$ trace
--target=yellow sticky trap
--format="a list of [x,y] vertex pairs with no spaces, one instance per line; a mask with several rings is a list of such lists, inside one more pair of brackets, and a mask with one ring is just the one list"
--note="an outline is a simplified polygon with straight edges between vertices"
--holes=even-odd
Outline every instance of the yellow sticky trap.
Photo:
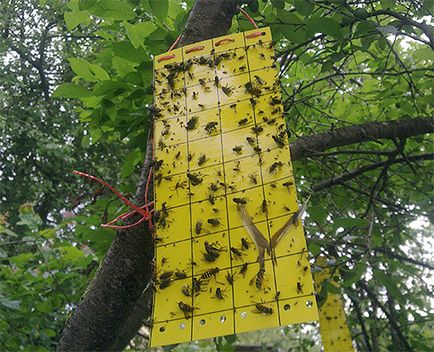
[[[320,333],[323,341],[324,351],[329,352],[350,352],[354,351],[351,336],[346,319],[344,308],[344,304],[342,296],[339,294],[328,292],[327,297],[319,309]],[[326,280],[330,280],[333,276],[340,275],[336,271],[332,274],[327,266],[325,257],[318,257],[315,264],[323,270],[315,273],[314,277],[315,281],[315,287],[318,293],[321,291],[322,283]],[[334,285],[337,286],[337,280],[333,280]]]
[[[298,206],[272,44],[269,27],[200,42],[156,56],[154,64],[155,104],[157,110],[154,131],[154,178],[156,219],[155,290],[151,346],[165,345],[265,328],[317,320],[318,316],[305,239],[301,222],[295,216]],[[252,222],[268,248],[269,239],[285,225],[290,224],[289,229],[274,249],[275,263],[271,259],[268,249],[262,262],[252,236],[247,230]]]

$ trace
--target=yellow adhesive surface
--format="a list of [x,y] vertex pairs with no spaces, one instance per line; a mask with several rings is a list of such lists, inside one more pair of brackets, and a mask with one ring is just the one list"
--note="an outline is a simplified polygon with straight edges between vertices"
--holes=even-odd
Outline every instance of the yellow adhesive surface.
[[[151,346],[165,345],[259,329],[317,320],[318,316],[312,279],[303,229],[300,221],[296,221],[275,247],[276,263],[265,253],[263,277],[259,277],[258,249],[243,224],[240,207],[235,201],[244,200],[243,208],[267,242],[299,210],[292,170],[270,32],[268,27],[197,43],[157,56],[154,61],[155,107],[157,111],[154,132],[154,176],[156,220],[155,289]],[[207,256],[207,246],[212,246],[216,255]]]
[[[326,300],[319,309],[320,331],[325,352],[353,352],[354,348],[352,342],[350,331],[346,321],[346,317],[344,309],[344,304],[342,296],[339,294],[328,292]],[[326,259],[323,257],[318,257],[316,263],[317,265],[323,269],[319,272],[316,272],[314,276],[315,280],[315,289],[320,293],[322,284],[326,280],[332,280],[332,276],[335,275],[339,276],[338,272],[331,273],[330,269],[326,266]],[[334,285],[337,286],[337,281],[333,280]]]

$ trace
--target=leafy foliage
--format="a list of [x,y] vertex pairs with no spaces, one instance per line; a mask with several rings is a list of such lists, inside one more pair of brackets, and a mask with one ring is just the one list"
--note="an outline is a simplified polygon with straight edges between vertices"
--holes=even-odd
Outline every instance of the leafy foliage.
[[[94,266],[93,257],[88,247],[84,246],[79,248],[63,238],[71,231],[70,223],[65,222],[54,228],[39,231],[42,222],[40,218],[34,211],[32,205],[27,203],[20,207],[17,233],[10,231],[6,233],[5,240],[0,248],[0,258],[8,264],[0,266],[0,344],[4,350],[27,350],[48,351],[55,343],[58,333],[62,329],[66,317],[70,310],[70,303],[79,299],[87,283],[84,278],[89,276]],[[4,218],[1,226],[7,228],[8,224]]]
[[[116,203],[100,189],[71,177],[70,170],[79,168],[119,182],[123,192],[134,192],[139,167],[143,160],[151,118],[152,90],[152,56],[166,51],[182,30],[193,1],[117,0],[46,1],[6,1],[0,20],[1,42],[0,129],[4,137],[0,142],[0,152],[7,157],[0,162],[0,175],[7,181],[1,183],[0,252],[0,343],[8,350],[53,350],[67,315],[78,301],[115,234],[108,230],[95,230],[99,224],[120,211]],[[429,350],[430,333],[427,322],[431,313],[429,274],[429,237],[433,216],[432,161],[396,162],[399,158],[433,152],[429,135],[404,140],[376,141],[334,149],[295,163],[295,173],[302,197],[316,187],[321,190],[312,195],[305,223],[311,256],[327,255],[331,266],[339,268],[342,291],[348,299],[348,315],[353,337],[360,350],[368,350],[368,343],[376,350],[406,349],[407,344],[420,351]],[[275,39],[286,118],[291,140],[332,129],[374,121],[385,121],[409,117],[432,116],[432,28],[425,18],[430,15],[430,1],[371,1],[251,0],[246,8],[260,26],[270,25]],[[302,335],[295,347],[291,342],[284,346],[310,351],[319,337],[308,328],[289,327],[282,330],[289,342]],[[318,188],[322,182],[381,161],[388,161],[385,165],[362,173],[348,181]],[[215,348],[228,351],[241,340],[222,338],[215,341]],[[250,29],[252,25],[239,15],[233,22],[232,32]],[[338,290],[333,283],[326,283],[321,294]],[[241,336],[242,343],[263,340]],[[211,343],[201,342],[201,348],[215,349]],[[133,342],[139,347],[145,342],[138,336]],[[355,307],[365,313],[361,318]],[[191,348],[183,344],[178,350]]]

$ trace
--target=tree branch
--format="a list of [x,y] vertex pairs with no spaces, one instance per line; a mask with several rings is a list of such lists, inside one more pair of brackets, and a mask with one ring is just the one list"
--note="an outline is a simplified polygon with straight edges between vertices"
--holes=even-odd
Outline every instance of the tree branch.
[[116,340],[111,349],[113,351],[122,351],[125,347],[134,336],[143,324],[145,319],[151,316],[152,310],[152,299],[154,293],[151,286],[146,290],[145,290],[136,303],[130,315],[121,330]]
[[363,316],[359,305],[356,298],[351,295],[350,293],[349,297],[352,303],[357,316],[357,318],[362,329],[362,333],[365,341],[366,351],[371,352],[373,351],[370,341],[368,332],[365,325]]
[[398,260],[407,262],[419,266],[426,268],[430,270],[434,270],[434,266],[430,264],[408,257],[408,255],[404,256],[394,252],[387,248],[374,248],[373,251],[382,253],[391,258],[398,259]]
[[434,153],[429,153],[425,154],[417,155],[410,156],[406,158],[392,159],[394,160],[389,159],[385,161],[379,162],[364,166],[358,169],[351,172],[345,173],[337,177],[327,180],[316,185],[312,189],[313,192],[318,192],[330,187],[343,183],[349,180],[359,176],[364,173],[371,170],[385,166],[397,163],[406,163],[409,161],[430,160],[434,160]]
[[389,9],[381,9],[383,10],[374,11],[369,14],[369,17],[380,15],[385,15],[393,17],[401,21],[402,24],[406,24],[415,27],[419,28],[429,39],[430,43],[429,42],[430,47],[434,50],[434,37],[432,29],[428,24],[422,23],[416,21],[401,14],[396,12]]
[[388,319],[389,323],[391,326],[395,331],[400,341],[403,345],[405,347],[405,351],[413,351],[406,338],[403,334],[399,325],[397,321],[393,318],[389,312],[385,307],[378,299],[377,297],[364,281],[359,281],[359,285],[367,294],[370,299],[381,309]]
[[331,130],[327,132],[321,133],[299,138],[290,145],[292,160],[299,160],[308,157],[315,156],[316,152],[321,152],[331,148],[348,145],[356,143],[381,139],[386,139],[408,137],[434,132],[434,117],[421,117],[417,118],[412,118],[395,120],[383,122],[371,122],[360,125],[355,125]]

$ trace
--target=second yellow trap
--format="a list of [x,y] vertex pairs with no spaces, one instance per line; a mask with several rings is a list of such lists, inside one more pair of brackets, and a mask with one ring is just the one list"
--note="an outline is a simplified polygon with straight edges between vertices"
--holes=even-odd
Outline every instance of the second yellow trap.
[[[306,245],[301,223],[295,215],[298,207],[279,88],[269,27],[226,36],[183,47],[156,57],[154,64],[155,104],[157,115],[154,128],[156,236],[155,274],[156,290],[153,311],[153,326],[151,336],[151,346],[164,345],[211,337],[316,320],[318,317]],[[271,249],[270,243],[278,243]]]

